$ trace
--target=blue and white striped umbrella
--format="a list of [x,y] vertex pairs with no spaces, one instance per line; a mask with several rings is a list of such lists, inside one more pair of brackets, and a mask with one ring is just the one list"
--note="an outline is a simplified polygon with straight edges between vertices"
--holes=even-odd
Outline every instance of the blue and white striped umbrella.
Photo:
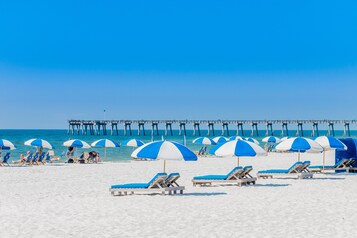
[[4,139],[0,139],[0,150],[15,150],[16,148],[14,144],[8,140]]
[[300,161],[300,152],[305,153],[303,152],[318,153],[323,151],[323,149],[317,142],[312,140],[308,138],[300,137],[294,137],[296,138],[291,138],[281,142],[274,148],[278,151],[287,151],[298,152],[298,161]]
[[24,145],[36,147],[40,147],[52,150],[53,149],[54,149],[53,145],[47,141],[42,139],[31,139],[24,142]]
[[140,141],[142,140],[133,139],[129,139],[129,140],[124,141],[120,144],[123,146],[138,147],[142,146],[143,144],[144,146],[144,142]]
[[347,150],[347,146],[342,142],[338,139],[334,137],[330,136],[321,136],[314,139],[322,148],[327,149]]
[[229,138],[229,141],[239,140],[243,140],[244,139],[240,136],[233,136]]
[[347,146],[342,142],[338,139],[334,137],[330,136],[322,136],[315,138],[315,140],[323,149],[323,167],[322,171],[324,174],[325,162],[325,154],[326,150],[336,149],[337,150],[347,150]]
[[164,160],[164,171],[165,173],[166,160],[174,160],[197,161],[197,155],[185,146],[175,142],[165,141],[155,141],[143,145],[135,150],[131,155],[131,157],[136,158],[158,160]]
[[130,140],[126,140],[120,144],[123,146],[135,147],[139,147],[145,144],[144,143],[144,142],[140,140],[134,139],[128,139]]
[[281,140],[277,137],[273,136],[269,136],[262,139],[264,140],[261,141],[268,143],[279,143]]
[[140,158],[166,160],[174,160],[197,161],[197,155],[185,146],[175,142],[165,141],[156,141],[145,144],[134,151],[131,156],[134,158]]
[[215,142],[211,139],[207,137],[200,137],[195,139],[194,139],[192,143],[197,144],[211,145],[215,145],[217,143]]
[[104,147],[104,158],[106,161],[106,148],[115,148],[120,147],[119,143],[116,142],[112,140],[106,139],[101,139],[96,141],[91,144],[92,147]]
[[225,137],[221,136],[217,136],[219,137],[216,137],[212,139],[216,144],[220,144],[228,141],[229,139]]
[[259,155],[265,155],[267,154],[265,150],[258,145],[254,143],[248,141],[242,140],[232,140],[234,141],[229,141],[225,143],[217,145],[213,148],[211,149],[210,153],[220,157],[229,156],[234,156],[238,157],[238,166],[239,164],[239,158],[240,156],[244,156],[253,157]]
[[96,141],[91,144],[92,147],[100,147],[111,148],[120,147],[119,143],[116,142],[112,140],[108,139],[101,139]]
[[63,143],[63,146],[70,147],[82,148],[87,149],[92,147],[87,143],[84,141],[77,139],[71,139],[73,140],[69,140]]
[[246,137],[248,138],[244,138],[244,140],[254,143],[259,145],[260,143],[255,139],[251,137]]

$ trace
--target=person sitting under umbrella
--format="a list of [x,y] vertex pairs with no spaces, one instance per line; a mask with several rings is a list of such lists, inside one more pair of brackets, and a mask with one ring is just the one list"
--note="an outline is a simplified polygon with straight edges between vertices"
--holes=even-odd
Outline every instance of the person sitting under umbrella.
[[90,152],[89,153],[88,162],[96,163],[100,162],[99,152],[98,154],[96,151],[92,151]]

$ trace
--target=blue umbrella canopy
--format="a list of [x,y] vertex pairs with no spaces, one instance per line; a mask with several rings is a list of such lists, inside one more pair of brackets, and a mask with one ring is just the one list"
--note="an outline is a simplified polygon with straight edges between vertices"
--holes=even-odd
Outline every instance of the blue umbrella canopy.
[[225,143],[217,145],[213,148],[209,152],[217,156],[234,156],[238,157],[238,166],[239,164],[239,158],[240,156],[244,156],[253,157],[259,155],[266,155],[266,151],[258,145],[254,143],[248,141],[242,140],[236,140],[232,141],[229,141]]
[[268,143],[277,143],[281,141],[278,137],[270,136],[263,138],[263,140],[261,141]]
[[192,143],[197,144],[211,145],[215,145],[217,143],[211,139],[207,137],[200,137],[195,139],[194,139]]
[[163,160],[175,160],[196,161],[197,159],[197,155],[185,146],[181,144],[175,142],[165,141],[155,141],[146,144],[138,148],[130,155],[134,158],[158,159]]
[[347,146],[342,142],[338,139],[334,137],[330,136],[321,136],[314,139],[323,149],[323,166],[322,171],[324,174],[325,162],[325,156],[326,158],[325,151],[328,150],[332,149],[341,150],[347,150]]
[[145,144],[138,148],[133,152],[131,156],[135,158],[159,160],[164,160],[164,173],[165,171],[166,160],[174,160],[195,161],[198,159],[196,154],[189,149],[185,146],[181,144],[175,142],[165,141],[155,141]]
[[294,137],[296,138],[285,139],[287,140],[283,141],[276,146],[276,150],[281,151],[303,152],[313,152],[311,153],[318,152],[322,152],[323,150],[321,146],[315,141],[312,140],[308,138],[300,137]]
[[42,139],[31,139],[24,142],[24,145],[36,147],[41,147],[52,150],[53,149],[54,149],[53,145],[47,141]]
[[84,148],[91,148],[89,144],[84,141],[76,139],[71,139],[73,140],[69,140],[63,143],[63,146],[69,147]]
[[278,151],[287,151],[298,152],[298,161],[300,161],[300,153],[308,152],[313,153],[318,153],[323,151],[323,148],[315,141],[308,138],[300,137],[297,137],[293,138],[287,139],[278,144],[275,148]]
[[248,138],[244,138],[244,140],[254,143],[259,145],[260,143],[255,139],[251,137],[246,137]]
[[219,136],[212,139],[216,144],[218,144],[223,143],[228,141],[229,139],[225,137],[221,136]]
[[16,147],[13,143],[8,140],[2,139],[0,139],[0,150],[15,150],[16,148]]
[[106,161],[106,148],[115,148],[120,147],[119,143],[116,142],[112,140],[108,139],[101,139],[96,141],[91,144],[92,147],[104,147],[104,157]]
[[342,142],[338,139],[334,137],[330,136],[321,136],[314,139],[322,148],[327,149],[334,149],[343,150],[347,150],[347,146]]
[[140,140],[134,139],[128,139],[130,140],[126,140],[121,143],[122,146],[138,147],[142,146],[143,144],[144,146],[144,142]]
[[101,139],[96,141],[91,144],[92,147],[106,147],[104,148],[112,147],[110,148],[120,147],[119,143],[116,142],[112,140],[108,139]]

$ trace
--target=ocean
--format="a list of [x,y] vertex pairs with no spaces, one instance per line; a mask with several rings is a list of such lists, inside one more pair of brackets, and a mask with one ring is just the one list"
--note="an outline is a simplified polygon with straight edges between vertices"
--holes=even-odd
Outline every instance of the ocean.
[[[153,140],[160,140],[164,139],[170,141],[174,141],[184,144],[184,137],[179,135],[179,130],[173,130],[173,136],[164,136],[165,131],[161,130],[159,132],[160,136],[151,136],[151,130],[146,130],[146,136],[138,136],[136,130],[133,130],[133,136],[124,136],[122,130],[119,131],[119,135],[98,135],[94,136],[88,135],[76,135],[68,134],[68,130],[4,130],[4,129],[0,131],[0,139],[5,139],[9,140],[15,144],[18,149],[11,151],[11,159],[16,160],[19,158],[20,154],[24,154],[28,151],[35,151],[35,148],[23,145],[25,141],[34,138],[40,138],[48,141],[55,147],[54,151],[55,155],[62,156],[66,151],[67,147],[63,147],[63,142],[70,139],[78,139],[83,140],[90,144],[96,140],[106,138],[114,140],[120,143],[125,140],[132,138],[136,138],[145,142],[149,142]],[[117,148],[107,148],[106,161],[110,161],[121,162],[130,161],[131,157],[132,147],[124,147]],[[193,136],[193,131],[187,130],[186,142],[186,146],[192,150],[197,151],[200,149],[201,145],[197,145],[192,143],[193,140],[199,136]],[[80,155],[84,151],[88,151],[95,150],[100,154],[102,159],[104,159],[104,148],[92,148],[87,150],[81,149],[76,150],[76,155]],[[265,130],[259,130],[259,136],[253,136],[253,138],[257,139],[262,147],[264,146],[264,142],[261,141],[265,136]],[[343,134],[343,130],[335,130],[335,137],[342,138]],[[307,137],[311,136],[311,131],[305,130],[303,135]],[[357,130],[353,130],[350,137],[357,138]],[[280,137],[281,131],[275,130],[273,135]],[[296,130],[289,131],[289,136],[295,136]],[[202,129],[201,136],[207,136],[207,131]],[[230,136],[236,136],[236,130],[230,131]],[[245,132],[245,138],[251,135],[251,130]],[[321,130],[319,135],[327,135],[327,131]],[[215,136],[221,135],[221,131],[215,130]],[[211,145],[207,148],[210,149]],[[214,136],[210,136],[212,139]]]

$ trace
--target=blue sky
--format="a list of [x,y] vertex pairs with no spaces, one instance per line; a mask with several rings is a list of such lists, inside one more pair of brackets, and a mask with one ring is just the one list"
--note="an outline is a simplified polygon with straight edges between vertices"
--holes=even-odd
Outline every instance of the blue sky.
[[65,128],[67,119],[103,118],[103,108],[107,110],[106,118],[152,119],[190,118],[231,119],[292,119],[357,118],[355,96],[357,69],[357,16],[355,12],[357,5],[356,1],[285,1],[281,0],[263,1],[126,1],[32,1],[14,1],[0,1],[0,70],[1,96],[3,104],[0,124],[2,128]]

